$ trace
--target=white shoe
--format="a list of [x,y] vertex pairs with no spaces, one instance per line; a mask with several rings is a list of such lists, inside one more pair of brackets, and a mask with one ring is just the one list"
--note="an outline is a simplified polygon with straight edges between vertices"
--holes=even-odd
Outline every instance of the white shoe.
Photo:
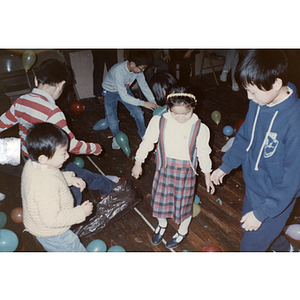
[[112,175],[106,175],[105,177],[114,182],[114,183],[118,183],[120,179],[120,177]]
[[232,85],[232,91],[238,92],[239,91],[239,87],[237,83],[235,82],[233,82]]
[[6,195],[0,192],[0,201],[4,200],[6,196],[4,196]]
[[113,149],[117,150],[121,148],[117,142],[115,136],[113,139],[112,145],[112,149]]
[[221,76],[220,74],[220,81],[225,82],[227,81],[227,74],[229,73],[225,72],[222,72]]
[[290,243],[290,248],[289,252],[300,252],[300,250],[295,246]]

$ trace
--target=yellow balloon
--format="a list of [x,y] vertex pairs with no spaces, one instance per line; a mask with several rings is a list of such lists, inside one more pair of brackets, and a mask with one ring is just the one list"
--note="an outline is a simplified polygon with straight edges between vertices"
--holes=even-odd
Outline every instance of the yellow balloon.
[[36,60],[36,56],[35,52],[31,50],[28,50],[23,53],[22,58],[23,66],[26,72],[32,67]]
[[192,216],[193,218],[197,216],[197,214],[198,216],[201,210],[201,208],[199,204],[195,203],[193,203],[193,211]]
[[218,125],[219,124],[221,119],[221,115],[219,111],[216,110],[212,112],[211,117],[214,122]]

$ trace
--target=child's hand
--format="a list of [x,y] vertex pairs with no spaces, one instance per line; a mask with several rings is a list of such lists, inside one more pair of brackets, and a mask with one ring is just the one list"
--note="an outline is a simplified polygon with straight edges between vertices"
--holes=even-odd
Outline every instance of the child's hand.
[[141,177],[142,173],[142,164],[140,162],[136,162],[133,168],[132,167],[131,175],[136,179],[138,179],[140,175]]
[[170,54],[168,53],[164,55],[163,60],[168,63],[171,59],[170,56]]
[[153,111],[154,110],[158,107],[157,104],[150,102],[145,101],[144,107]]
[[86,185],[86,182],[81,178],[74,176],[75,177],[71,177],[70,182],[72,185],[80,189],[80,193],[81,192],[85,189]]
[[223,183],[223,177],[227,174],[221,170],[222,169],[219,169],[219,168],[214,171],[213,172],[211,176],[211,180],[215,185],[219,185],[219,184]]
[[183,58],[185,59],[190,57],[192,53],[192,52],[193,51],[189,50],[184,54]]
[[91,214],[93,209],[93,205],[91,201],[87,200],[85,202],[81,204],[81,206],[83,209],[85,213],[85,215],[86,217],[90,215]]
[[242,228],[243,228],[247,231],[254,231],[258,230],[262,223],[256,218],[253,212],[254,211],[251,211],[243,216],[240,222],[243,223]]
[[211,182],[210,173],[205,173],[205,181],[207,189],[207,192],[211,194],[214,194],[215,190],[215,187],[212,181]]

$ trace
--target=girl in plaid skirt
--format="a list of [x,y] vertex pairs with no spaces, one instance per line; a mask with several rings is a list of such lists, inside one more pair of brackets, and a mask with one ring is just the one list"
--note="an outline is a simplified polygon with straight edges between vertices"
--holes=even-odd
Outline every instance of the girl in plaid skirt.
[[176,248],[188,235],[188,228],[191,221],[194,196],[194,191],[196,178],[197,158],[199,162],[201,169],[205,176],[207,191],[213,194],[215,190],[214,186],[210,178],[211,166],[209,140],[210,133],[208,127],[200,121],[196,114],[193,113],[197,101],[194,95],[186,92],[186,89],[181,87],[174,87],[171,92],[167,97],[167,112],[161,116],[155,115],[150,121],[143,140],[136,153],[135,164],[132,170],[132,176],[137,179],[142,173],[142,165],[149,152],[153,150],[155,144],[157,143],[156,156],[156,170],[153,182],[152,199],[153,216],[158,219],[158,225],[152,237],[152,243],[156,245],[160,243],[167,226],[167,218],[172,218],[175,223],[179,224],[178,232],[166,243],[166,248]]

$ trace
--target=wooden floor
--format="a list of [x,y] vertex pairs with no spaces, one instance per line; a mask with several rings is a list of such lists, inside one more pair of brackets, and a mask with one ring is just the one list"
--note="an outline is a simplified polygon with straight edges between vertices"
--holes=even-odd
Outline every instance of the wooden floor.
[[[130,176],[134,161],[134,155],[141,141],[137,133],[135,122],[124,107],[119,107],[120,128],[129,138],[131,153],[128,158],[121,150],[111,150],[112,141],[109,129],[102,131],[92,131],[93,125],[100,119],[104,118],[104,105],[99,103],[95,98],[81,100],[85,103],[86,108],[85,112],[79,115],[73,114],[67,105],[62,107],[67,117],[69,126],[77,138],[100,143],[105,151],[99,156],[82,156],[85,162],[85,168],[95,172],[101,171],[107,175],[115,175],[132,180],[135,186],[142,190],[144,197],[143,201],[123,217],[108,227],[89,238],[81,240],[86,247],[94,239],[100,239],[104,241],[109,249],[112,245],[120,245],[128,252],[181,252],[185,250],[192,252],[199,252],[207,244],[211,243],[218,246],[222,252],[228,252],[239,251],[239,246],[242,236],[239,222],[242,208],[244,192],[244,184],[241,169],[236,170],[226,177],[225,184],[216,188],[215,194],[211,195],[206,192],[204,178],[201,174],[197,179],[196,194],[200,197],[201,214],[192,219],[187,240],[174,250],[170,250],[165,247],[165,243],[177,230],[178,226],[170,220],[164,238],[164,243],[154,246],[151,242],[153,231],[157,224],[156,219],[152,217],[151,200],[151,186],[155,168],[154,153],[150,154],[143,167],[143,175],[138,181]],[[209,74],[197,79],[194,87],[199,103],[196,112],[203,122],[210,128],[211,136],[212,159],[214,168],[220,166],[223,153],[219,151],[226,142],[226,138],[223,133],[223,127],[227,125],[234,127],[235,123],[246,115],[248,104],[245,91],[233,92],[229,83],[221,83],[217,86],[212,75]],[[7,213],[8,221],[4,228],[11,229],[19,236],[19,245],[16,251],[43,251],[41,245],[27,232],[23,232],[23,224],[11,222],[10,211],[15,207],[21,206],[20,187],[20,178],[0,172],[0,191],[6,194],[6,199],[0,202],[0,211]],[[298,202],[287,224],[300,223],[300,210]],[[221,111],[221,124],[215,124],[211,118],[211,113],[215,110]],[[88,191],[83,194],[85,199],[93,198],[99,201],[97,192]],[[145,110],[145,118],[147,124],[151,120],[152,112]],[[290,240],[296,245],[300,247],[299,242]]]

